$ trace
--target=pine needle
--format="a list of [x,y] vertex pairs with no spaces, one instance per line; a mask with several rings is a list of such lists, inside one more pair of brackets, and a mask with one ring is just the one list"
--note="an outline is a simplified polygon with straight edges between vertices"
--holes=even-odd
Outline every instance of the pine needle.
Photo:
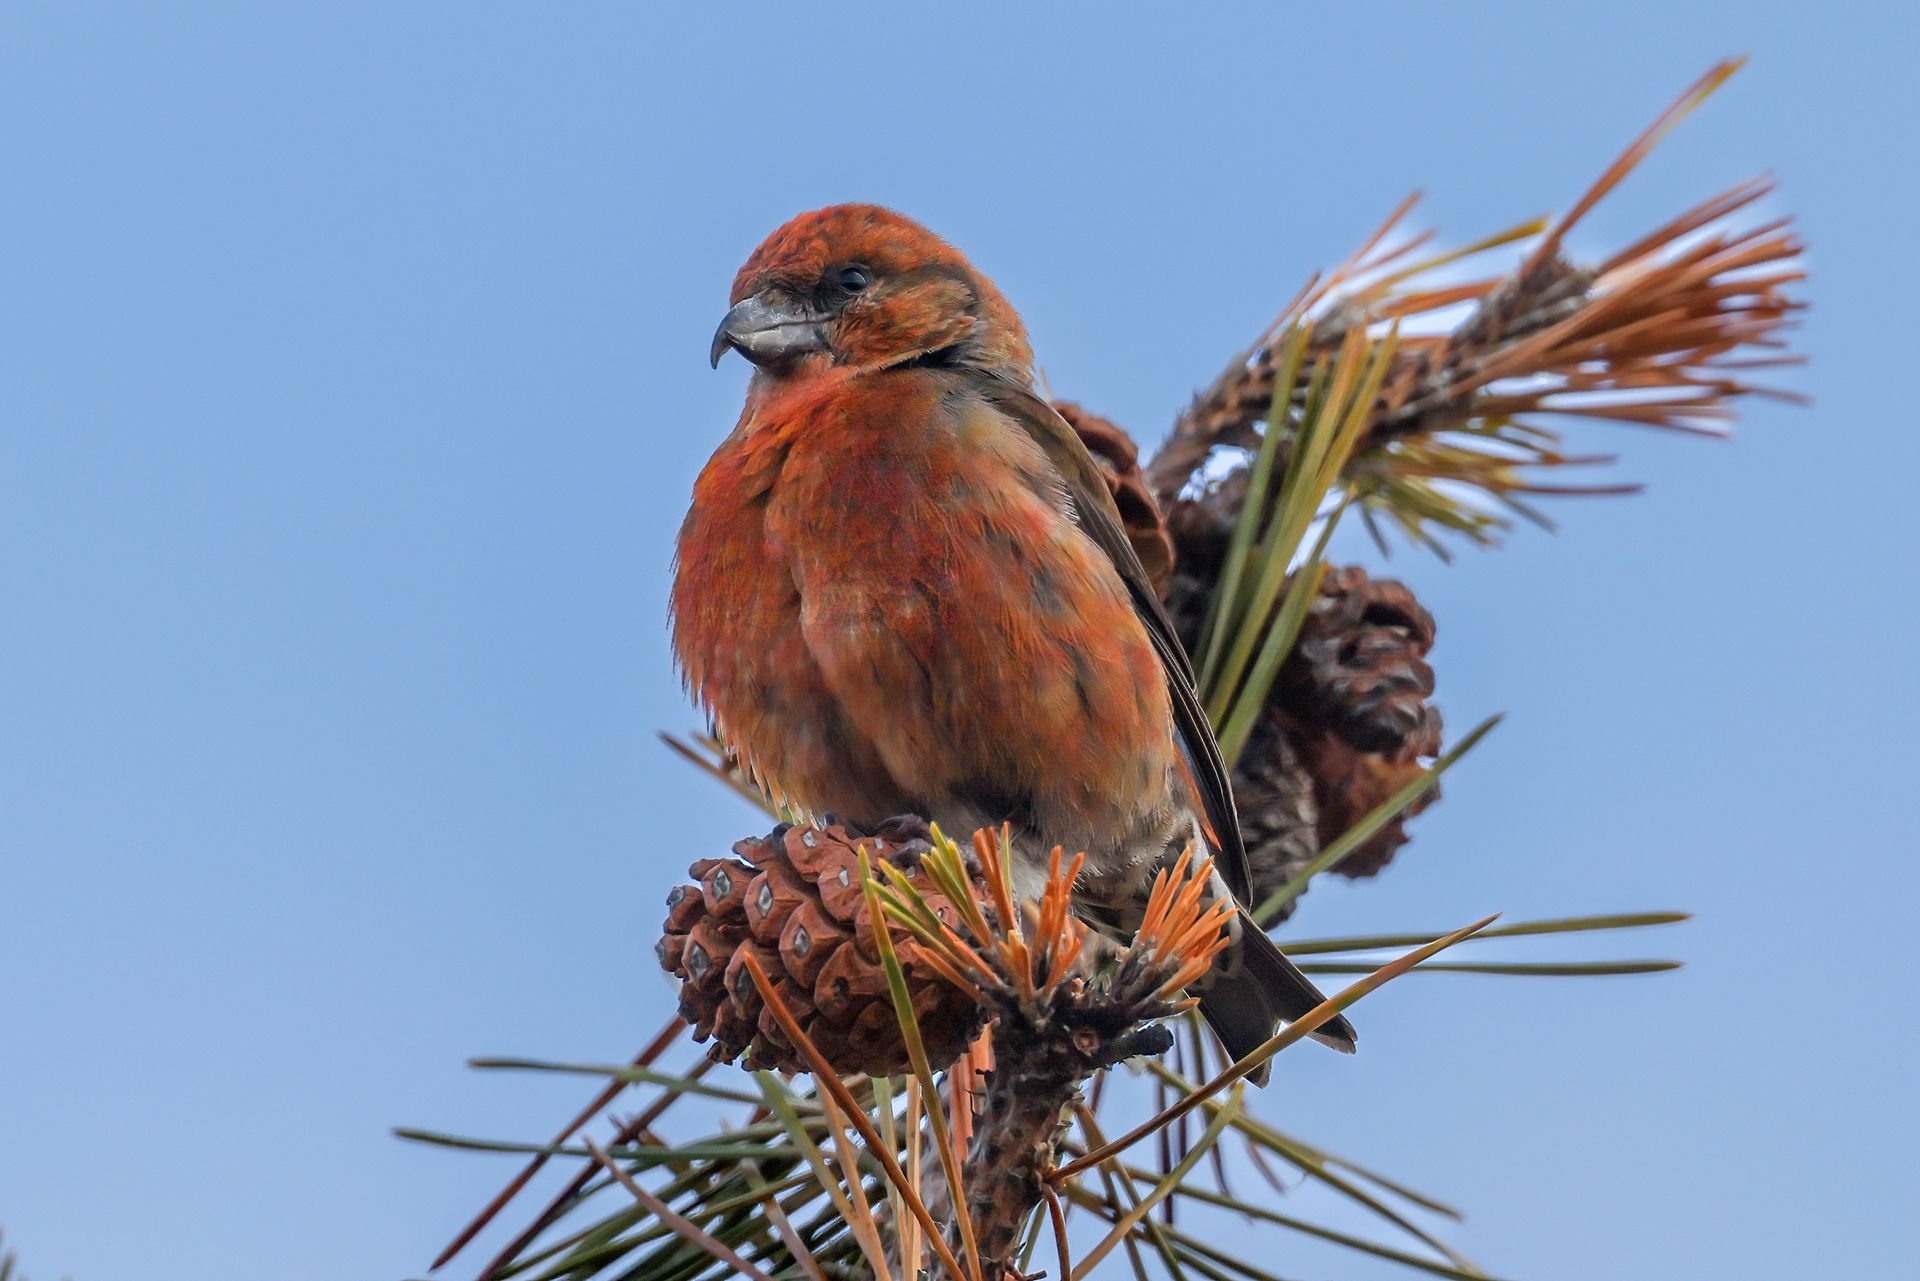
[[1217,1141],[1241,1106],[1241,1087],[1236,1087],[1226,1103],[1216,1114],[1199,1141],[1165,1177],[1159,1180],[1141,1201],[1117,1220],[1109,1234],[1082,1258],[1070,1275],[1070,1281],[1082,1281],[1091,1271],[1134,1227],[1148,1216],[1154,1207],[1173,1192],[1194,1166]]
[[1303,892],[1314,876],[1337,865],[1359,848],[1421,796],[1435,786],[1442,775],[1477,745],[1503,719],[1499,714],[1484,721],[1428,768],[1403,784],[1350,829],[1324,849],[1289,880],[1270,894],[1253,911],[1254,920],[1263,924],[1274,919],[1280,909]]
[[1073,1176],[1107,1156],[1116,1155],[1206,1101],[1209,1097],[1258,1069],[1280,1051],[1304,1037],[1360,999],[1430,957],[1481,931],[1498,917],[1487,917],[1392,961],[1306,1013],[1179,1102],[1100,1149],[1054,1171],[1050,1178],[1056,1182]]
[[773,1279],[705,1231],[678,1214],[658,1198],[639,1185],[606,1154],[590,1137],[583,1141],[594,1160],[656,1218],[683,1239],[695,1245],[715,1259],[735,1269],[737,1274],[753,1281],[771,1281]]

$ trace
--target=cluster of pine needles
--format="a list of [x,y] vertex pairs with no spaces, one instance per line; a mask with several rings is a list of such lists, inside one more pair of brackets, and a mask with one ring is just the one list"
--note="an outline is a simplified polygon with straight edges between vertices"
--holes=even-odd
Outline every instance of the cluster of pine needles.
[[[866,867],[868,908],[895,928],[875,930],[914,1067],[905,1077],[840,1079],[814,1050],[811,1077],[717,1073],[674,1019],[627,1065],[479,1059],[481,1070],[579,1074],[603,1081],[598,1095],[549,1141],[520,1144],[404,1130],[414,1140],[526,1157],[524,1168],[434,1262],[447,1265],[553,1160],[577,1166],[553,1199],[476,1271],[481,1281],[899,1278],[1085,1278],[1111,1259],[1119,1275],[1271,1281],[1276,1245],[1237,1255],[1193,1220],[1220,1213],[1446,1278],[1487,1276],[1437,1234],[1434,1221],[1460,1217],[1447,1203],[1255,1115],[1239,1083],[1328,1018],[1404,974],[1603,975],[1669,970],[1670,960],[1519,960],[1483,954],[1489,941],[1633,930],[1685,920],[1677,911],[1617,914],[1283,943],[1309,974],[1357,976],[1353,983],[1241,1061],[1227,1064],[1180,993],[1220,947],[1224,920],[1199,904],[1204,868],[1187,864],[1162,875],[1146,925],[1128,950],[1096,959],[1066,899],[1078,861],[1058,858],[1038,903],[1016,904],[995,834],[981,833],[973,855],[988,873],[989,903],[968,892],[962,850],[941,837],[929,868],[965,919],[946,921],[893,869]],[[1757,179],[1705,202],[1597,265],[1575,266],[1562,258],[1567,232],[1738,65],[1726,62],[1688,89],[1556,223],[1539,220],[1421,260],[1422,236],[1390,244],[1411,199],[1344,265],[1307,285],[1268,331],[1192,404],[1146,472],[1164,507],[1218,480],[1222,452],[1247,471],[1248,492],[1194,665],[1229,764],[1237,758],[1300,630],[1331,532],[1346,513],[1439,551],[1443,531],[1489,542],[1539,494],[1619,491],[1544,480],[1559,468],[1604,461],[1570,452],[1542,418],[1598,419],[1689,432],[1721,430],[1750,370],[1792,363],[1780,335],[1799,305],[1782,290],[1802,277],[1785,220],[1735,230],[1729,220],[1772,190]],[[927,1061],[897,949],[906,947],[1006,1020],[1055,1018],[1072,1001],[1119,1001],[1134,1032],[1083,1048],[1097,1060],[1048,1121],[1047,1165],[1011,1227],[988,1222],[1008,1208],[968,1187],[968,1159],[1012,1041],[991,1034],[951,1066]],[[1392,796],[1257,908],[1264,920],[1401,812],[1494,726],[1490,719]],[[1304,1182],[1364,1212],[1379,1228],[1367,1234],[1271,1208],[1248,1182],[1288,1193]],[[1477,255],[1532,240],[1514,269],[1450,284],[1431,281]],[[674,743],[682,754],[758,801],[711,742]],[[778,1017],[779,997],[757,965],[752,978]],[[1115,1109],[1148,1118],[1107,1135]],[[604,1116],[613,1126],[604,1142],[584,1136]],[[782,1025],[805,1054],[806,1038],[790,1015]],[[982,1238],[1004,1232],[1005,1255]]]

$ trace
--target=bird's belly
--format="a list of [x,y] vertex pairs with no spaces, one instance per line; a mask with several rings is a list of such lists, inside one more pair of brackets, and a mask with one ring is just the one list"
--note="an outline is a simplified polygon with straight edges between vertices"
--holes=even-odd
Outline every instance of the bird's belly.
[[1164,673],[1123,589],[1094,549],[1075,531],[1041,524],[1024,530],[999,528],[962,536],[949,524],[913,534],[893,573],[872,572],[844,561],[800,576],[799,625],[836,702],[896,785],[893,793],[956,832],[1006,821],[1022,832],[1021,849],[1087,851],[1092,875],[1125,878],[1170,821],[1177,763]]

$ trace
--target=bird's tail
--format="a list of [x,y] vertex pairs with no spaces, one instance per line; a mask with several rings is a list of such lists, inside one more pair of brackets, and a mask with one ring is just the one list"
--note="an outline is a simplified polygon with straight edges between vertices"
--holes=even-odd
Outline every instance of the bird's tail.
[[[1227,952],[1221,969],[1193,989],[1200,998],[1200,1011],[1233,1060],[1241,1058],[1272,1037],[1281,1023],[1297,1019],[1324,1001],[1318,989],[1243,910],[1239,916],[1237,936]],[[1313,1039],[1347,1054],[1355,1051],[1355,1031],[1345,1017],[1337,1015],[1311,1033]],[[1256,1084],[1266,1084],[1267,1064],[1250,1076]]]

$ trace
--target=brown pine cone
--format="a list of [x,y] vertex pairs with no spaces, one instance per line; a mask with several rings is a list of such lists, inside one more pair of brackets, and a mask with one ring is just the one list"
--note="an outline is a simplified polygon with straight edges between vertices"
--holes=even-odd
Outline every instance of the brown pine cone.
[[1435,640],[1434,618],[1402,583],[1372,579],[1358,566],[1328,568],[1293,651],[1282,668],[1275,699],[1292,716],[1314,727],[1337,733],[1358,751],[1399,759],[1431,753],[1439,740],[1439,716],[1427,702],[1434,690],[1434,672],[1425,660]]
[[1174,564],[1174,550],[1156,504],[1138,462],[1138,449],[1130,437],[1113,423],[1071,402],[1055,401],[1053,407],[1072,426],[1093,455],[1114,498],[1130,542],[1156,591],[1163,592]]
[[[1318,809],[1318,843],[1324,848],[1424,769],[1427,760],[1440,752],[1442,724],[1438,709],[1429,704],[1435,678],[1426,658],[1435,639],[1435,620],[1401,582],[1371,579],[1360,567],[1332,567],[1324,573],[1320,591],[1276,685],[1273,707],[1286,725],[1297,759],[1312,778]],[[1377,874],[1409,839],[1405,823],[1439,797],[1435,786],[1333,869],[1350,879]]]
[[[1420,770],[1440,748],[1441,720],[1429,703],[1435,680],[1426,659],[1436,636],[1433,618],[1402,583],[1372,579],[1359,567],[1331,567],[1323,574],[1320,593],[1278,678],[1268,708],[1234,771],[1233,785],[1248,845],[1256,902],[1287,882],[1304,864]],[[1197,644],[1248,486],[1249,472],[1243,466],[1174,504],[1167,523],[1177,558],[1165,592],[1170,615],[1190,652]],[[1408,839],[1404,822],[1437,797],[1437,788],[1339,864],[1343,876],[1373,875]]]
[[[713,1039],[709,1057],[726,1062],[745,1054],[745,1067],[794,1073],[810,1070],[762,999],[743,958],[755,955],[787,1009],[835,1069],[843,1074],[898,1075],[911,1070],[862,890],[858,848],[906,873],[943,917],[952,910],[918,866],[927,842],[860,835],[836,824],[821,828],[781,825],[766,837],[736,843],[733,858],[699,860],[689,869],[697,884],[677,886],[668,896],[668,914],[657,952],[662,967],[681,981],[680,1011],[698,1040]],[[972,994],[953,986],[921,961],[907,936],[896,928],[893,936],[907,975],[927,1054],[937,1068],[958,1058],[981,1030],[986,1013]]]
[[[1297,731],[1299,759],[1312,780],[1319,806],[1318,843],[1323,846],[1334,841],[1424,769],[1422,758],[1439,752],[1439,717],[1431,717],[1431,735],[1411,742],[1404,754],[1393,756],[1358,751],[1341,733]],[[1383,869],[1410,838],[1405,824],[1439,798],[1440,790],[1437,783],[1331,870],[1350,878],[1370,877]]]

